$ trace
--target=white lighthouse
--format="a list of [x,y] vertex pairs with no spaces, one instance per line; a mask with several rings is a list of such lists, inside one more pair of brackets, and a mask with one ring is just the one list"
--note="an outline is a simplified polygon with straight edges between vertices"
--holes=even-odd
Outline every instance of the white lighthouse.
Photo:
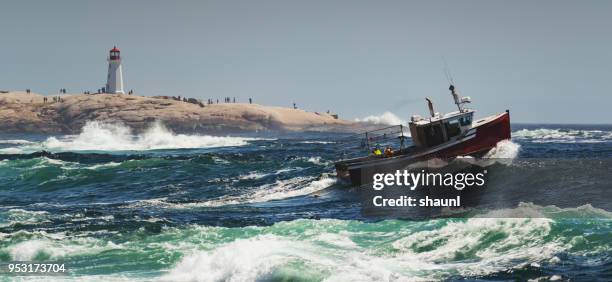
[[121,62],[120,51],[116,46],[110,50],[110,54],[108,60],[109,64],[106,88],[106,93],[117,94],[124,94],[123,87],[122,69]]

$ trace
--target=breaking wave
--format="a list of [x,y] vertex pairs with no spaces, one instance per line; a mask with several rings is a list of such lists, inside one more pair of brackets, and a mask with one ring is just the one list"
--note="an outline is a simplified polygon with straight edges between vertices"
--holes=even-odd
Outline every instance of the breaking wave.
[[334,178],[322,178],[317,180],[313,177],[296,177],[288,180],[278,180],[274,183],[263,185],[259,187],[253,192],[235,196],[225,196],[212,200],[199,203],[188,204],[184,204],[183,207],[204,206],[211,207],[229,205],[251,203],[258,203],[284,199],[312,194],[325,189],[331,186],[338,181]]
[[[217,198],[201,202],[181,203],[169,203],[166,198],[153,199],[136,201],[133,206],[153,206],[180,209],[184,209],[202,207],[218,207],[230,205],[248,204],[255,203],[260,203],[291,198],[313,194],[328,188],[338,181],[334,178],[329,178],[325,177],[318,179],[314,177],[295,177],[295,178],[284,180],[278,180],[273,183],[262,185],[247,193],[242,193],[238,195],[227,195]],[[256,178],[262,176],[256,175],[252,175]]]
[[[532,265],[555,265],[560,263],[559,256],[569,252],[581,256],[585,239],[582,234],[568,234],[564,231],[566,226],[549,216],[542,218],[471,218],[464,220],[449,220],[441,219],[428,222],[406,222],[391,220],[375,223],[335,220],[299,220],[277,223],[269,227],[246,227],[242,234],[250,234],[205,250],[192,251],[180,260],[162,279],[174,281],[238,281],[279,280],[372,281],[388,281],[445,280],[460,275],[464,277],[478,277],[518,269]],[[508,211],[514,214],[546,214],[546,208],[530,204],[524,204]],[[592,239],[603,245],[608,244],[608,240],[593,235]],[[216,230],[205,228],[202,232],[224,232],[224,228]],[[605,254],[610,248],[602,248],[598,253]]]
[[237,180],[235,181],[242,180],[248,180],[261,179],[265,177],[277,175],[293,171],[303,170],[305,168],[297,167],[293,167],[291,168],[284,168],[274,171],[276,172],[271,172],[267,173],[255,171],[250,171],[249,173],[238,176]]
[[333,141],[323,141],[316,140],[312,141],[302,141],[298,143],[305,144],[333,144],[337,142]]
[[509,140],[502,140],[496,144],[496,147],[490,150],[483,158],[496,159],[513,159],[517,157],[519,153],[520,149],[520,145]]
[[396,115],[390,112],[384,112],[383,114],[379,115],[378,116],[374,115],[367,116],[363,118],[356,118],[355,121],[360,122],[366,122],[376,124],[393,125],[406,124],[406,121],[401,119]]
[[194,135],[176,134],[165,128],[161,122],[156,122],[142,134],[134,135],[129,128],[121,124],[114,124],[95,121],[90,121],[82,128],[81,133],[75,136],[57,137],[49,137],[43,142],[15,148],[7,148],[0,150],[0,152],[9,153],[15,153],[32,152],[41,150],[56,151],[136,151],[166,149],[201,148],[226,147],[229,146],[242,146],[247,145],[249,141],[260,140],[255,138],[237,137],[223,137],[203,135]]
[[[523,203],[514,208],[485,211],[478,217],[459,219],[437,219],[426,221],[385,220],[376,222],[334,219],[301,219],[279,222],[269,226],[220,227],[191,224],[178,227],[163,226],[153,234],[141,229],[118,236],[108,230],[97,230],[105,236],[98,236],[90,230],[69,232],[19,231],[0,235],[3,244],[0,248],[0,255],[11,260],[61,260],[71,264],[84,260],[108,261],[124,256],[126,267],[119,269],[154,267],[153,276],[161,275],[161,281],[294,281],[310,280],[339,281],[380,281],[451,280],[457,276],[477,278],[517,271],[535,266],[547,269],[563,268],[567,261],[575,258],[585,264],[601,259],[605,261],[612,245],[608,235],[612,213],[587,205],[574,208],[563,208]],[[60,215],[22,210],[10,210],[13,218],[36,222],[41,218],[52,219]],[[80,275],[108,268],[106,263],[86,267],[75,267],[76,280],[86,280],[93,277]],[[97,277],[104,281],[114,280],[123,273],[119,271]],[[124,224],[111,217],[104,220],[111,230]],[[164,225],[151,219],[147,225]],[[159,278],[147,276],[149,280]]]
[[315,156],[313,157],[301,157],[294,159],[297,161],[302,161],[322,166],[326,166],[331,164],[331,161],[324,160],[321,156]]
[[20,145],[29,144],[33,144],[34,142],[26,140],[16,139],[11,139],[7,140],[0,140],[0,144],[9,144]]
[[589,130],[567,129],[548,129],[542,128],[533,130],[525,129],[519,130],[512,133],[512,137],[521,140],[528,140],[537,143],[596,143],[612,141],[612,132],[600,130]]

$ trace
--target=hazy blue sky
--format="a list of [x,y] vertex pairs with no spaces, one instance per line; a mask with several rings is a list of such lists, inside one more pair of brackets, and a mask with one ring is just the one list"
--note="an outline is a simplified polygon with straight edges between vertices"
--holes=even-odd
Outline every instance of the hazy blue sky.
[[480,116],[511,109],[513,122],[535,122],[612,123],[612,1],[241,1],[3,1],[0,5],[0,49],[2,56],[0,67],[0,89],[31,89],[36,92],[50,94],[63,87],[70,92],[93,91],[105,84],[107,67],[106,58],[108,50],[116,44],[122,51],[125,87],[143,95],[177,95],[202,98],[234,96],[243,101],[251,96],[258,103],[288,106],[294,101],[301,107],[313,111],[333,110],[347,119],[390,111],[407,120],[412,113],[426,114],[425,96],[432,97],[439,111],[452,110],[442,57],[446,58],[461,94],[471,96]]

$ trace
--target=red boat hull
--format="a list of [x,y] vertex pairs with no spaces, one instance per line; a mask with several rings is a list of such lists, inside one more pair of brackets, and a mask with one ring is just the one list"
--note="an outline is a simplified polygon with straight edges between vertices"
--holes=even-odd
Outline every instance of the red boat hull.
[[449,158],[458,157],[456,156],[481,155],[487,153],[490,149],[494,148],[499,141],[511,139],[510,117],[508,111],[507,111],[491,121],[477,127],[476,128],[475,137],[455,145],[441,150],[430,155],[432,157]]

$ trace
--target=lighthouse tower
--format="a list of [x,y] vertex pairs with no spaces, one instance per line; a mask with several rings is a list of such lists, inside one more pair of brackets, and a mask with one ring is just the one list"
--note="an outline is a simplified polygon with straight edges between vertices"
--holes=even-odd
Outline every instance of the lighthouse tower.
[[106,88],[106,93],[117,94],[124,94],[123,87],[122,69],[121,64],[120,50],[116,46],[110,50],[110,54],[108,60],[109,64]]

